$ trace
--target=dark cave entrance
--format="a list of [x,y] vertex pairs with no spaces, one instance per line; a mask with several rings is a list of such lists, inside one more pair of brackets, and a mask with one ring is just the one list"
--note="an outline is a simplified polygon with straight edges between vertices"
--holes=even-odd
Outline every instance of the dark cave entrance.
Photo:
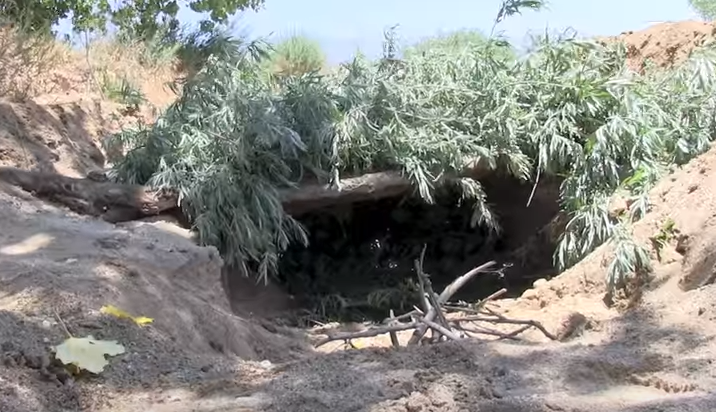
[[284,253],[279,264],[279,281],[284,289],[294,297],[319,320],[351,321],[382,320],[392,308],[398,313],[406,311],[418,304],[414,262],[426,244],[424,267],[438,293],[458,276],[487,261],[496,260],[499,266],[506,264],[503,274],[481,274],[466,285],[453,299],[474,302],[504,287],[511,297],[518,296],[532,285],[536,279],[556,275],[552,262],[554,243],[548,229],[558,213],[559,182],[541,182],[528,208],[526,204],[533,186],[507,177],[494,176],[481,181],[492,209],[498,216],[504,232],[498,237],[481,227],[471,227],[472,204],[466,202],[457,206],[457,193],[446,189],[437,195],[435,204],[430,205],[415,197],[388,198],[316,210],[298,217],[309,233],[310,244],[306,248],[294,245]]

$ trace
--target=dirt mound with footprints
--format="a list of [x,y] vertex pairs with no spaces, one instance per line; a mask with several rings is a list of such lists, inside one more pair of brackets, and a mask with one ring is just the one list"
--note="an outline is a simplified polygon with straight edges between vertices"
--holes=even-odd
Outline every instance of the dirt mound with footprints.
[[[716,288],[713,284],[716,246],[716,180],[709,177],[716,167],[715,148],[663,180],[652,192],[652,211],[634,226],[635,239],[652,250],[654,272],[632,300],[605,305],[604,277],[614,250],[605,244],[578,265],[552,280],[539,280],[518,299],[493,300],[484,307],[501,319],[539,323],[547,333],[533,327],[516,337],[510,334],[522,324],[499,322],[491,328],[494,338],[405,347],[411,332],[395,333],[401,347],[394,349],[390,335],[368,336],[351,340],[358,349],[347,349],[342,339],[314,348],[312,344],[325,337],[318,329],[296,330],[268,319],[293,308],[288,297],[273,289],[260,287],[229,272],[214,248],[196,246],[189,232],[164,218],[112,224],[52,206],[12,186],[0,186],[0,410],[9,412],[130,411],[400,412],[677,411],[716,411],[716,379],[712,363],[716,356]],[[122,107],[99,98],[65,93],[59,98],[41,97],[26,103],[0,102],[0,165],[59,172],[73,177],[106,166],[98,141],[109,133],[140,119],[122,114]],[[682,22],[657,25],[644,31],[622,34],[637,67],[647,57],[664,66],[677,62],[713,33],[710,23]],[[118,341],[126,353],[108,358],[108,365],[101,374],[72,376],[52,357],[52,349],[70,336]],[[154,321],[143,325],[105,313],[100,309],[108,304]],[[629,207],[616,201],[615,208]]]

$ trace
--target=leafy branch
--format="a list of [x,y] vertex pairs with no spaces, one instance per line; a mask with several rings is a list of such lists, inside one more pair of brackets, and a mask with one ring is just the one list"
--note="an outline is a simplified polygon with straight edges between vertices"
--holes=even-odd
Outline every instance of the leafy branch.
[[[627,69],[625,48],[620,44],[603,45],[566,36],[535,36],[530,54],[513,62],[489,47],[446,48],[408,54],[397,60],[391,33],[385,35],[388,55],[374,62],[360,55],[331,73],[310,72],[278,78],[264,75],[267,49],[259,43],[244,43],[216,57],[186,84],[182,96],[151,128],[126,131],[116,137],[132,148],[115,167],[116,178],[128,182],[175,188],[181,193],[181,205],[194,222],[201,241],[217,246],[229,263],[248,263],[263,280],[274,272],[280,255],[290,242],[306,243],[304,229],[280,207],[279,190],[294,187],[311,177],[325,182],[341,176],[377,171],[396,171],[408,178],[425,202],[432,202],[435,188],[444,182],[460,186],[464,198],[474,204],[474,222],[499,230],[499,225],[478,180],[458,177],[467,161],[477,158],[489,169],[502,169],[521,180],[535,180],[544,174],[562,177],[561,206],[569,220],[554,257],[560,269],[567,268],[610,239],[617,244],[615,261],[609,272],[609,285],[615,288],[623,277],[649,266],[642,247],[629,240],[628,222],[618,221],[607,212],[610,199],[617,190],[631,198],[630,223],[649,210],[648,192],[663,174],[708,149],[716,128],[716,53],[709,45],[685,64],[668,72],[633,73]],[[501,40],[488,38],[487,47]],[[515,13],[505,6],[504,16]]]

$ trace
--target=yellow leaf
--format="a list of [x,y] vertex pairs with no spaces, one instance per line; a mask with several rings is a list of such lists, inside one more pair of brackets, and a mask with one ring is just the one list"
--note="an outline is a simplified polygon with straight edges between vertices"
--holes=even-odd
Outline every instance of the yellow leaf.
[[143,325],[148,324],[153,322],[153,319],[148,317],[140,316],[132,319],[139,325]]
[[104,355],[113,356],[125,353],[125,348],[115,341],[95,340],[91,335],[84,338],[77,338],[73,337],[69,338],[55,348],[56,353],[55,357],[67,365],[72,364],[80,368],[96,374],[100,373],[108,363]]
[[135,317],[123,310],[112,305],[104,305],[100,310],[100,312],[114,316],[120,318],[130,319],[140,326],[151,323],[152,323],[154,319],[143,316]]

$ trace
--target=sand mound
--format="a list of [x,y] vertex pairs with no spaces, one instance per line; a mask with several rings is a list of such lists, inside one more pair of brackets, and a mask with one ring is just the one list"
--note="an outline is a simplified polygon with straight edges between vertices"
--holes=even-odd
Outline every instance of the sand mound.
[[0,100],[0,165],[57,172],[61,174],[76,177],[84,177],[89,171],[103,168],[105,164],[105,156],[99,148],[100,140],[136,119],[117,116],[119,105],[102,101],[98,98],[85,98],[72,102],[43,104],[32,101],[21,103]]
[[658,67],[671,67],[686,60],[697,47],[714,38],[715,30],[713,23],[697,21],[682,21],[680,22],[667,22],[654,25],[640,31],[631,31],[625,32],[615,37],[602,39],[606,41],[621,40],[627,45],[628,61],[629,67],[637,71],[643,70],[646,61],[650,61]]
[[[219,378],[239,376],[242,368],[237,359],[286,361],[302,350],[299,339],[266,329],[232,314],[221,281],[222,261],[214,249],[198,247],[175,232],[164,231],[153,224],[137,222],[122,226],[115,226],[83,217],[67,217],[64,211],[3,195],[0,199],[0,268],[0,342],[6,367],[0,369],[0,392],[4,393],[0,408],[4,411],[100,410],[113,407],[113,399],[126,390],[158,391],[162,387],[179,388]],[[92,335],[97,338],[117,340],[128,348],[128,353],[113,361],[100,378],[89,378],[70,385],[60,376],[39,367],[47,356],[46,346],[59,344],[66,337],[58,316],[74,336]],[[113,305],[136,314],[155,318],[151,326],[143,327],[99,313],[102,305]]]

